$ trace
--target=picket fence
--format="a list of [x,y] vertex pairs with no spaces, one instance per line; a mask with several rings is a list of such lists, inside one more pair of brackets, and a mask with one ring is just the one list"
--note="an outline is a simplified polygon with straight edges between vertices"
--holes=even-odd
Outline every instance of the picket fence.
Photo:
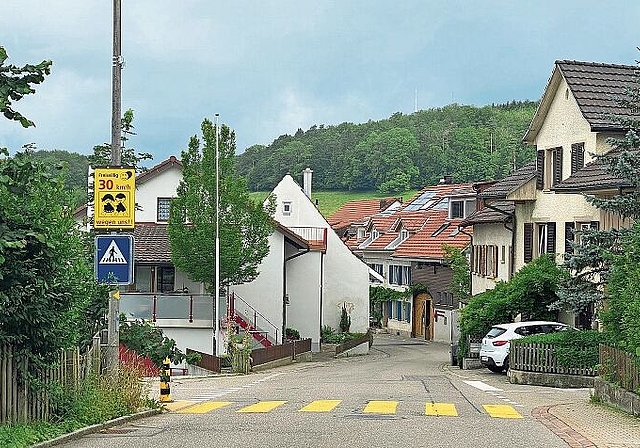
[[85,377],[92,373],[97,374],[101,373],[102,357],[100,342],[100,338],[97,334],[93,339],[91,346],[81,355],[79,348],[61,351],[58,361],[55,365],[36,374],[28,374],[29,370],[28,358],[20,355],[10,345],[0,345],[0,424],[11,423],[20,423],[34,421],[47,421],[50,415],[51,407],[47,388],[57,383],[65,390],[77,387]]

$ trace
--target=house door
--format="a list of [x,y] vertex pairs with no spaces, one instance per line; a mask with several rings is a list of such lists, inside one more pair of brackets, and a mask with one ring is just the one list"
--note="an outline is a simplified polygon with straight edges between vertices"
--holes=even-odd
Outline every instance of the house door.
[[431,297],[428,293],[422,293],[414,297],[413,308],[413,329],[412,329],[414,337],[430,340],[433,336],[432,322]]

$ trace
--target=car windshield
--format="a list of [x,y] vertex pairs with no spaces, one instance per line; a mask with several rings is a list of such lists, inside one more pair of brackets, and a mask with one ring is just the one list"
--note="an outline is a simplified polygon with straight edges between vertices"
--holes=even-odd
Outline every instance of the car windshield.
[[486,338],[490,338],[491,339],[503,334],[504,333],[506,332],[506,329],[498,327],[492,327],[490,331],[487,333]]

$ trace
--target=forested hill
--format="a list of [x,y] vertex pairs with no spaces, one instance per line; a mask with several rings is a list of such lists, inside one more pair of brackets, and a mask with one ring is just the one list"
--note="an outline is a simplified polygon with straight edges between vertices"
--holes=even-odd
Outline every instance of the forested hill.
[[417,188],[436,183],[445,175],[451,175],[455,183],[502,178],[534,157],[534,149],[522,145],[521,140],[534,114],[537,103],[528,101],[478,107],[453,104],[444,107],[425,110],[408,115],[397,113],[387,119],[359,124],[345,123],[335,126],[314,126],[306,131],[299,129],[295,135],[282,135],[267,146],[257,145],[247,148],[245,152],[237,156],[237,169],[246,179],[251,190],[271,190],[287,172],[300,181],[302,169],[313,168],[314,190],[376,190],[383,193],[391,193]]

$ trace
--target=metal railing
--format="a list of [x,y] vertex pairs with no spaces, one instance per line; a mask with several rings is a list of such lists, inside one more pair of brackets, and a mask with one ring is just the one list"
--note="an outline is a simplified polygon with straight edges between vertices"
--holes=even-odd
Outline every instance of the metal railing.
[[279,328],[268,319],[238,295],[232,292],[229,297],[229,308],[230,318],[237,314],[254,329],[252,331],[263,334],[272,344],[279,344]]
[[120,312],[126,315],[128,319],[139,319],[150,320],[155,322],[159,319],[183,319],[193,324],[194,320],[213,322],[214,307],[212,295],[206,294],[194,294],[184,293],[168,294],[146,293],[129,293],[121,295],[120,304]]

